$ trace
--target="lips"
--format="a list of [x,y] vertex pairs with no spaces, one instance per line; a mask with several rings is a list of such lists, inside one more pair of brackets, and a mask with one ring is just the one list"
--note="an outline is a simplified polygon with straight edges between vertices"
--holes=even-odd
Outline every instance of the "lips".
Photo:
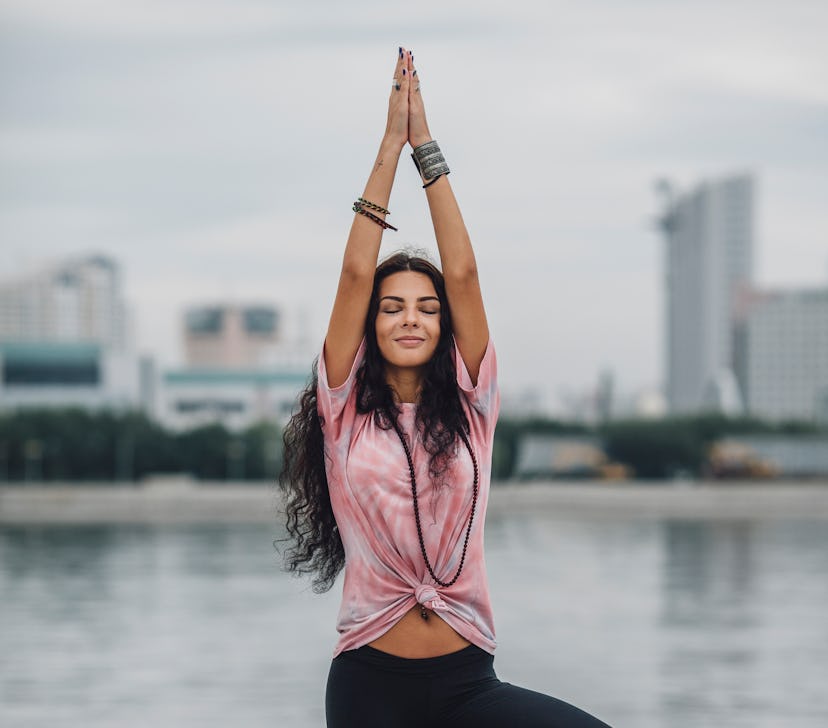
[[418,345],[424,341],[424,338],[414,337],[401,337],[395,340],[395,342],[401,345],[406,346],[414,346]]

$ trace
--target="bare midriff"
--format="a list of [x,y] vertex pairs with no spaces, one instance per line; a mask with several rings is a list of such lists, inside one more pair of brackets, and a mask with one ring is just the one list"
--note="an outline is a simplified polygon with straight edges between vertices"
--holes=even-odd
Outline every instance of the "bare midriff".
[[400,657],[413,659],[435,657],[458,651],[468,646],[470,642],[461,636],[431,610],[425,609],[428,619],[423,619],[419,605],[409,610],[391,629],[369,644],[372,648]]

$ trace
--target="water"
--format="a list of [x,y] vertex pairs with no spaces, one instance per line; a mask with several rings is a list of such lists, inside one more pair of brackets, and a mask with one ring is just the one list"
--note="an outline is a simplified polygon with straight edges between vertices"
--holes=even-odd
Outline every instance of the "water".
[[[820,728],[828,725],[828,532],[825,521],[670,521],[558,520],[545,516],[499,516],[487,523],[487,557],[500,646],[495,665],[502,679],[556,695],[597,714],[617,728],[779,727]],[[335,636],[336,593],[314,596],[304,583],[281,573],[271,545],[276,530],[265,526],[0,527],[0,723],[4,726],[148,726],[289,726],[298,728],[323,726],[324,681]]]

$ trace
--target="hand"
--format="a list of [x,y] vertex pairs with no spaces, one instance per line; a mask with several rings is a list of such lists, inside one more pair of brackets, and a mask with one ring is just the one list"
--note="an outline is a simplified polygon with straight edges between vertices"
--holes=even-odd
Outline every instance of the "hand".
[[402,149],[409,137],[409,99],[410,73],[409,66],[411,62],[409,53],[405,48],[400,48],[392,82],[385,137],[389,142]]
[[408,141],[413,149],[433,139],[427,123],[422,95],[420,91],[420,81],[414,63],[413,55],[409,51],[407,55],[408,61],[409,90],[408,101],[409,113],[408,124]]

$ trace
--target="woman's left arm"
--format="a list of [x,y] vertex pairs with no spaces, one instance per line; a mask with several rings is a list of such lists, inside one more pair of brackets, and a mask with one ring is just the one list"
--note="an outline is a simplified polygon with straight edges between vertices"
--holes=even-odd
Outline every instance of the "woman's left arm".
[[[425,189],[436,237],[452,318],[454,333],[458,348],[472,380],[476,384],[481,363],[489,341],[489,331],[479,282],[476,262],[469,235],[447,176],[443,175]],[[411,81],[409,88],[409,143],[413,149],[432,140],[426,118],[416,70],[411,55],[408,62]]]

